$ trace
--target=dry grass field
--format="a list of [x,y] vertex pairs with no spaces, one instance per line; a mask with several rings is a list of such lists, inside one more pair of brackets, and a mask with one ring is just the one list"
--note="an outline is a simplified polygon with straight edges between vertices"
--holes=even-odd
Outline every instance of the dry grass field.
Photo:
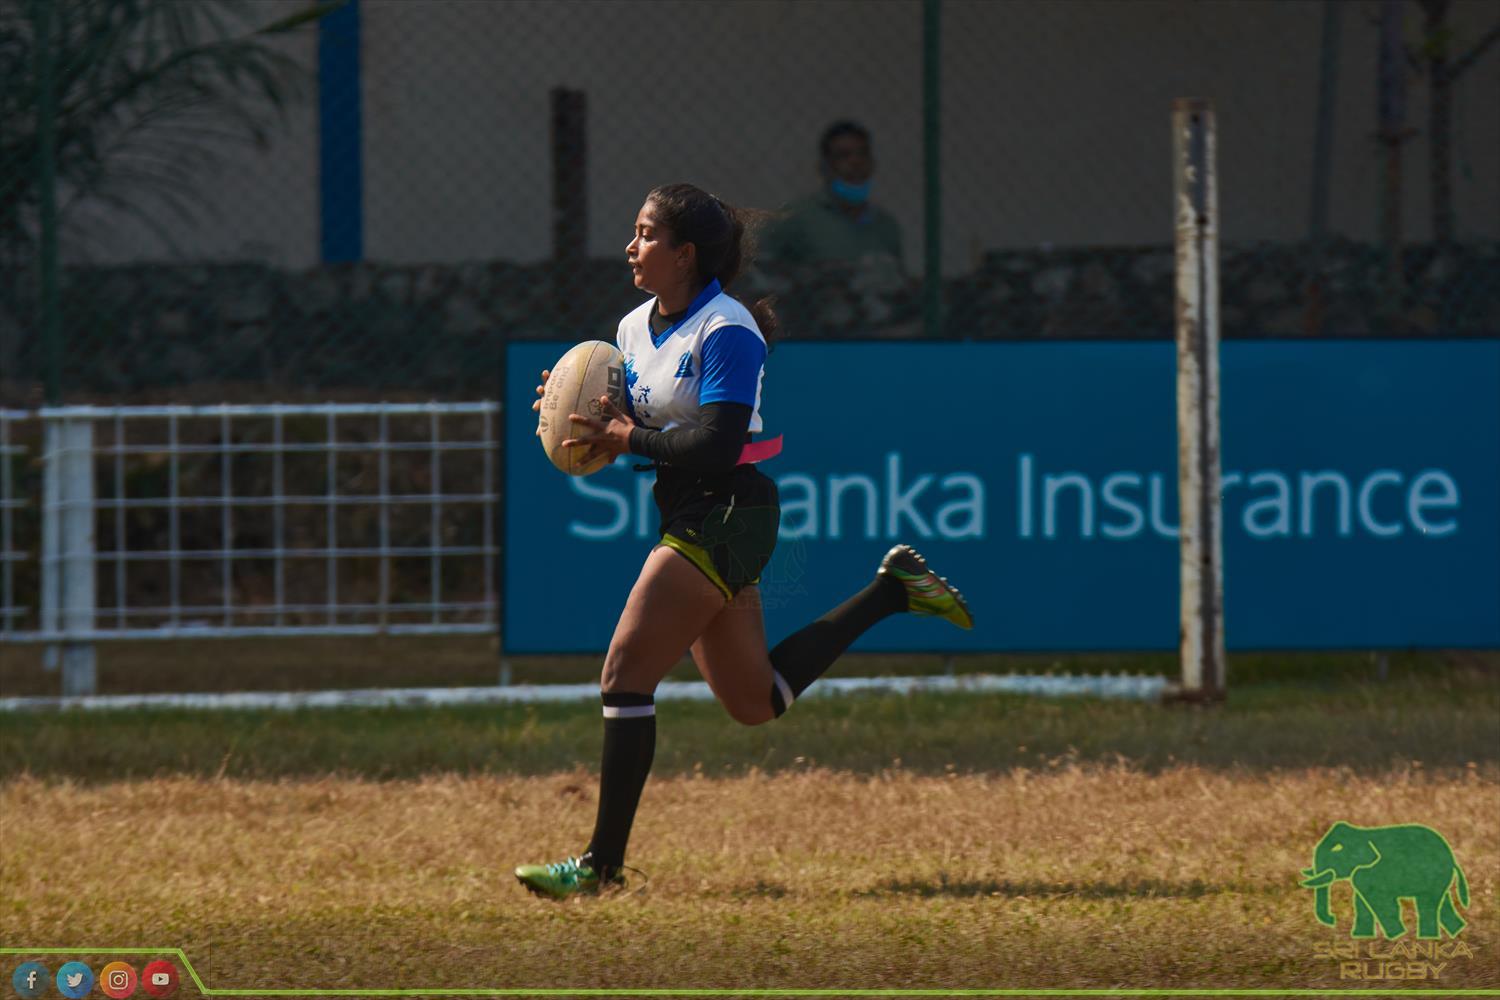
[[[1500,776],[1491,766],[1437,777],[1413,769],[1369,777],[1330,769],[1251,776],[1186,766],[1151,775],[1128,767],[1066,766],[989,775],[849,774],[817,769],[726,778],[681,775],[649,784],[631,859],[650,876],[622,894],[561,904],[532,899],[513,882],[508,868],[571,848],[592,822],[595,780],[586,773],[527,778],[437,777],[399,783],[330,778],[279,782],[171,779],[85,786],[15,778],[0,793],[4,840],[0,934],[8,945],[182,947],[211,988],[1077,988],[1275,988],[1411,986],[1500,989]],[[1444,832],[1465,869],[1473,896],[1463,937],[1475,955],[1448,960],[1437,983],[1340,981],[1337,961],[1317,954],[1318,946],[1349,939],[1349,896],[1335,889],[1336,931],[1314,921],[1311,893],[1295,883],[1324,829],[1340,818],[1365,826],[1414,819]]]
[[[1486,653],[1455,663],[1394,659],[1389,677],[1332,669],[1330,661],[1243,675],[1228,704],[1208,711],[1134,703],[928,696],[809,700],[771,727],[736,728],[711,704],[664,705],[656,771],[647,787],[629,861],[645,872],[626,892],[560,904],[527,896],[509,874],[515,863],[556,859],[585,843],[596,805],[597,705],[291,713],[76,713],[0,716],[0,947],[181,947],[212,990],[459,989],[1182,989],[1500,990],[1500,661]],[[1322,834],[1338,819],[1361,825],[1425,823],[1449,839],[1471,886],[1463,954],[1411,955],[1361,942],[1359,975],[1424,972],[1425,980],[1352,978],[1335,950],[1352,948],[1350,886],[1334,886],[1335,929],[1315,921],[1312,893],[1296,884]]]

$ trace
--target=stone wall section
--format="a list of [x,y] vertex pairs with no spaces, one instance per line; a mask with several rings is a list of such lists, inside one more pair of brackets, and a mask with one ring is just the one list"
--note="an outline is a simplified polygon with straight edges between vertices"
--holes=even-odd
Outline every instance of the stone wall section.
[[[250,263],[118,266],[68,269],[63,276],[66,397],[71,402],[181,399],[192,402],[320,398],[489,398],[497,394],[500,351],[507,340],[613,338],[618,318],[641,301],[621,260],[590,260],[578,266],[476,262],[453,265],[336,264],[293,273]],[[1500,336],[1500,243],[1410,247],[1402,255],[1400,287],[1392,295],[1387,258],[1378,247],[1348,242],[1328,245],[1318,268],[1306,246],[1246,245],[1225,247],[1221,264],[1222,332],[1226,338],[1289,337]],[[989,252],[973,273],[944,282],[945,338],[978,340],[1171,339],[1173,257],[1170,246]],[[744,298],[775,295],[785,339],[923,339],[921,287],[888,260],[787,270],[765,265],[745,275],[736,289]],[[0,295],[0,405],[25,406],[38,403],[44,362],[31,295]]]

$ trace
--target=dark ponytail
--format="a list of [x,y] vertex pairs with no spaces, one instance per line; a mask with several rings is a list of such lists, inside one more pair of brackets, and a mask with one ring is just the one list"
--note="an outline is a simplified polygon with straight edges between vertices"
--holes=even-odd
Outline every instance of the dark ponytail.
[[[762,213],[734,207],[690,184],[680,183],[657,187],[647,194],[646,201],[655,207],[657,221],[669,230],[676,245],[689,242],[695,244],[699,279],[705,283],[716,278],[727,292],[735,279],[753,259],[754,238],[747,230],[760,224]],[[764,297],[752,303],[746,303],[768,345],[772,343],[779,326],[774,310],[774,297]]]

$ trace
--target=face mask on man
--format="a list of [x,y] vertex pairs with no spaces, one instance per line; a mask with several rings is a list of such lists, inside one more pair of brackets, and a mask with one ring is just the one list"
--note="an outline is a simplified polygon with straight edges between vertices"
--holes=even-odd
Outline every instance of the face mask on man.
[[867,180],[859,184],[853,184],[845,181],[835,176],[830,180],[830,189],[832,194],[840,200],[852,205],[862,205],[868,202],[871,188],[871,180]]

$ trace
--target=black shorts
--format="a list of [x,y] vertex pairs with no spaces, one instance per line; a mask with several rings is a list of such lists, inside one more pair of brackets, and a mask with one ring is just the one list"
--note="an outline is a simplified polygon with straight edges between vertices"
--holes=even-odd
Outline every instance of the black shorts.
[[752,465],[746,463],[724,474],[705,475],[664,465],[659,467],[654,492],[660,516],[661,544],[671,547],[689,560],[730,599],[745,587],[757,583],[775,548],[780,518],[779,495],[775,483]]

